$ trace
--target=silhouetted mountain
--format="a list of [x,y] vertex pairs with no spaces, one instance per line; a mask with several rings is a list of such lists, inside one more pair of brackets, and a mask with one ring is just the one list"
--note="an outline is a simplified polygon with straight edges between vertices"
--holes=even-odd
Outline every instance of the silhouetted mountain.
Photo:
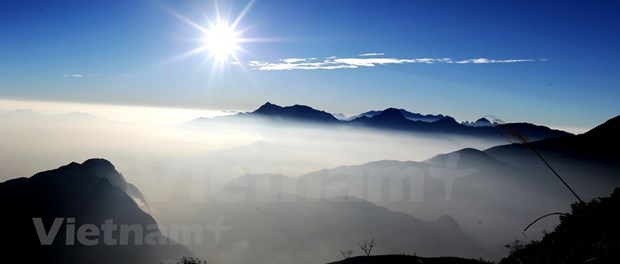
[[615,117],[608,120],[604,123],[592,129],[583,135],[587,138],[598,138],[606,140],[614,140],[619,141],[617,132],[620,131],[620,116]]
[[[162,261],[176,260],[185,255],[193,255],[185,248],[176,244],[161,234],[153,218],[140,209],[136,201],[144,202],[141,194],[133,185],[129,185],[109,161],[98,159],[91,159],[82,164],[72,163],[53,170],[38,173],[29,178],[19,178],[0,183],[0,210],[3,214],[0,223],[3,229],[2,234],[3,261],[35,263],[158,263]],[[134,232],[123,231],[130,225],[141,230]],[[113,229],[106,232],[103,226],[108,220]],[[50,236],[47,241],[45,234]]]
[[438,120],[431,123],[440,129],[444,129],[447,131],[459,129],[463,129],[463,126],[458,123],[454,118],[450,117],[446,117]]
[[331,264],[383,264],[387,263],[392,264],[409,264],[413,263],[432,264],[484,264],[491,263],[482,260],[468,259],[452,257],[439,257],[435,258],[421,257],[409,255],[374,255],[369,256],[357,256],[346,259],[340,261],[328,263]]
[[[616,146],[620,145],[620,138],[616,135],[620,135],[620,116],[611,119],[583,134],[547,139],[530,143],[544,158],[582,198],[589,199],[609,193],[614,186],[620,186],[618,171],[620,171],[620,155]],[[548,170],[540,159],[526,146],[521,143],[488,148],[485,152],[496,158],[521,167],[533,167]],[[558,185],[560,189],[565,187]]]
[[[620,164],[620,154],[617,150],[616,146],[620,145],[620,116],[617,116],[583,134],[547,139],[534,142],[530,144],[548,158],[563,163],[564,160],[575,160],[585,162],[612,164]],[[490,148],[486,152],[498,158],[520,165],[541,165],[537,157],[531,155],[531,150],[521,144],[513,144]],[[517,127],[517,131],[522,131]]]
[[267,102],[256,110],[248,114],[257,116],[256,115],[269,118],[276,119],[288,119],[294,121],[318,122],[325,123],[334,123],[338,122],[338,119],[326,112],[314,109],[310,107],[302,105],[296,105],[283,107]]
[[447,116],[432,122],[418,121],[412,121],[406,118],[398,109],[389,108],[371,117],[363,116],[350,121],[349,123],[360,126],[372,128],[389,129],[406,132],[431,133],[436,135],[441,134],[469,136],[486,138],[487,137],[500,137],[504,136],[507,126],[517,129],[524,135],[533,140],[565,136],[571,134],[563,131],[551,129],[547,127],[526,123],[513,123],[494,126],[469,126],[458,123],[454,118]]
[[[440,115],[442,114],[436,115],[429,114],[425,115],[418,113],[413,113],[408,111],[404,109],[397,109],[404,117],[410,120],[415,121],[433,122],[450,116]],[[380,111],[374,110],[373,111],[369,111],[349,118],[349,120],[351,120],[362,117],[373,117],[377,115],[382,113],[384,111]]]
[[376,114],[371,116],[364,116],[350,121],[353,123],[360,124],[371,127],[378,128],[403,129],[404,130],[410,129],[414,129],[415,123],[405,118],[401,111],[397,109],[393,108],[389,108]]
[[454,134],[460,134],[464,132],[460,128],[458,123],[451,117],[444,117],[431,122],[421,121],[413,121],[406,118],[399,109],[389,108],[370,117],[364,116],[350,121],[351,124],[359,125],[371,128],[378,128],[414,132],[430,132]]
[[483,117],[474,122],[464,121],[461,124],[468,126],[478,127],[489,126],[493,126],[493,125],[487,118]]

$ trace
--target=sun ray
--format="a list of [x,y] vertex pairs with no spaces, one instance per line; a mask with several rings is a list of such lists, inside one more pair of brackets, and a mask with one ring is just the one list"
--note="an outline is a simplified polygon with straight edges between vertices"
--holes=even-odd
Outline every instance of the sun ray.
[[246,56],[253,57],[257,56],[244,47],[244,43],[254,43],[275,42],[282,41],[281,39],[267,38],[261,38],[254,36],[244,36],[253,29],[256,25],[247,25],[241,26],[244,18],[248,15],[256,0],[249,0],[238,15],[234,16],[228,12],[222,12],[222,3],[216,0],[213,3],[215,7],[208,12],[201,12],[201,23],[191,19],[173,10],[165,8],[171,15],[188,25],[197,30],[199,35],[191,41],[199,42],[198,47],[194,48],[189,51],[173,57],[171,60],[176,60],[200,54],[204,54],[204,60],[202,65],[208,65],[211,69],[210,73],[211,77],[216,73],[222,73],[232,67],[245,71],[248,64],[244,62]]
[[205,33],[209,30],[208,29],[197,23],[185,17],[173,10],[169,9],[167,9],[168,12],[180,20],[193,27],[197,29],[203,33]]
[[254,3],[254,0],[252,0],[246,5],[242,11],[237,17],[231,25],[231,27],[236,28],[240,22],[246,15],[249,11]]

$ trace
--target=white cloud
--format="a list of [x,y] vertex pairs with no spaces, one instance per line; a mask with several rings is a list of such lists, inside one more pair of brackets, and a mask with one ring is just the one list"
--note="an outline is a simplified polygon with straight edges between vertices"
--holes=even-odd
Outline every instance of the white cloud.
[[320,70],[318,69],[329,70],[347,68],[355,68],[359,67],[354,65],[336,64],[332,63],[327,60],[322,62],[308,62],[286,63],[276,62],[274,63],[262,61],[249,61],[248,64],[250,68],[259,70],[268,71],[291,70]]
[[351,65],[367,67],[373,67],[377,65],[394,64],[413,63],[413,60],[406,59],[388,58],[341,58],[337,59],[334,59],[333,62]]
[[306,61],[308,59],[302,58],[287,58],[286,59],[282,59],[278,60],[286,63],[297,63]]
[[316,58],[286,58],[271,62],[267,61],[249,61],[248,66],[253,69],[257,70],[268,71],[295,70],[323,70],[346,69],[352,69],[364,67],[372,67],[393,64],[433,64],[437,63],[456,64],[474,64],[515,63],[546,61],[546,59],[500,59],[478,58],[455,60],[451,58],[398,58],[376,57],[384,55],[382,53],[363,53],[357,57],[341,58],[334,56],[327,57],[320,61]]
[[98,73],[92,74],[94,73],[89,73],[85,74],[64,74],[64,77],[78,78],[87,77],[93,77],[99,75]]
[[[454,61],[454,63],[461,64],[481,64],[502,63],[510,63],[529,62],[534,62],[538,60],[530,59],[506,59],[500,60],[484,58],[475,58],[473,59],[468,59],[464,60]],[[542,61],[544,60],[539,60]]]
[[382,56],[385,54],[383,53],[374,52],[370,52],[368,53],[364,53],[357,55],[359,56],[363,56],[361,57],[368,56]]

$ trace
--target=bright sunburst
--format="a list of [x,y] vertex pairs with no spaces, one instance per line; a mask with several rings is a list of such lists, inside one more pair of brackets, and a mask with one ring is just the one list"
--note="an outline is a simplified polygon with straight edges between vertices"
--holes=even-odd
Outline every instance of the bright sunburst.
[[210,56],[214,57],[216,61],[227,61],[231,57],[236,57],[235,53],[239,48],[240,39],[239,36],[239,32],[235,31],[234,26],[223,23],[219,23],[213,26],[206,30],[204,39],[203,40],[204,44],[203,48],[209,52]]
[[232,17],[222,16],[220,10],[219,1],[215,1],[214,14],[205,16],[206,23],[199,23],[187,18],[172,10],[167,10],[174,16],[198,30],[202,35],[197,39],[201,45],[195,49],[174,58],[177,59],[201,53],[208,53],[207,61],[215,62],[215,67],[211,68],[214,70],[217,68],[224,69],[226,65],[231,64],[241,65],[239,55],[239,53],[248,53],[242,46],[243,43],[256,41],[256,39],[249,39],[242,36],[246,29],[239,29],[239,25],[241,21],[247,13],[252,5],[253,1],[249,2],[236,18],[232,19]]

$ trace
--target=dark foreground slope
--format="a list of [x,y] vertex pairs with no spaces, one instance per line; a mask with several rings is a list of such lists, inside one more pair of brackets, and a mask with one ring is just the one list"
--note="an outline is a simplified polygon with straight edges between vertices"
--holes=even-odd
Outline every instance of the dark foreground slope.
[[[87,161],[82,164],[72,163],[54,170],[39,173],[29,178],[20,178],[0,183],[0,202],[2,237],[1,242],[3,262],[10,260],[22,263],[123,263],[129,264],[152,263],[179,259],[182,255],[192,255],[185,247],[175,244],[161,234],[154,219],[138,207],[137,203],[127,193],[132,192],[134,197],[141,196],[135,187],[129,187],[111,163],[105,160],[97,159]],[[120,225],[132,225],[142,230],[142,234],[130,232],[124,240],[120,235]],[[107,219],[117,226],[109,238],[105,238],[101,227]],[[50,245],[42,245],[46,234],[50,235]],[[43,223],[43,230],[37,231],[36,222]],[[84,239],[79,235],[85,232],[89,235]],[[59,226],[54,237],[54,226]],[[153,244],[148,241],[158,241]]]
[[595,199],[588,203],[576,203],[572,205],[572,212],[561,216],[561,222],[554,231],[548,234],[540,241],[536,241],[522,247],[513,246],[511,255],[501,261],[502,264],[525,263],[537,263],[541,264],[562,263],[570,264],[575,263],[620,263],[620,188],[616,188],[612,195],[608,197]]
[[430,258],[407,255],[380,255],[376,256],[361,256],[353,257],[340,261],[329,263],[332,264],[382,264],[386,263],[395,264],[408,264],[413,263],[436,264],[473,264],[490,263],[480,260],[468,259],[452,257],[446,257]]

